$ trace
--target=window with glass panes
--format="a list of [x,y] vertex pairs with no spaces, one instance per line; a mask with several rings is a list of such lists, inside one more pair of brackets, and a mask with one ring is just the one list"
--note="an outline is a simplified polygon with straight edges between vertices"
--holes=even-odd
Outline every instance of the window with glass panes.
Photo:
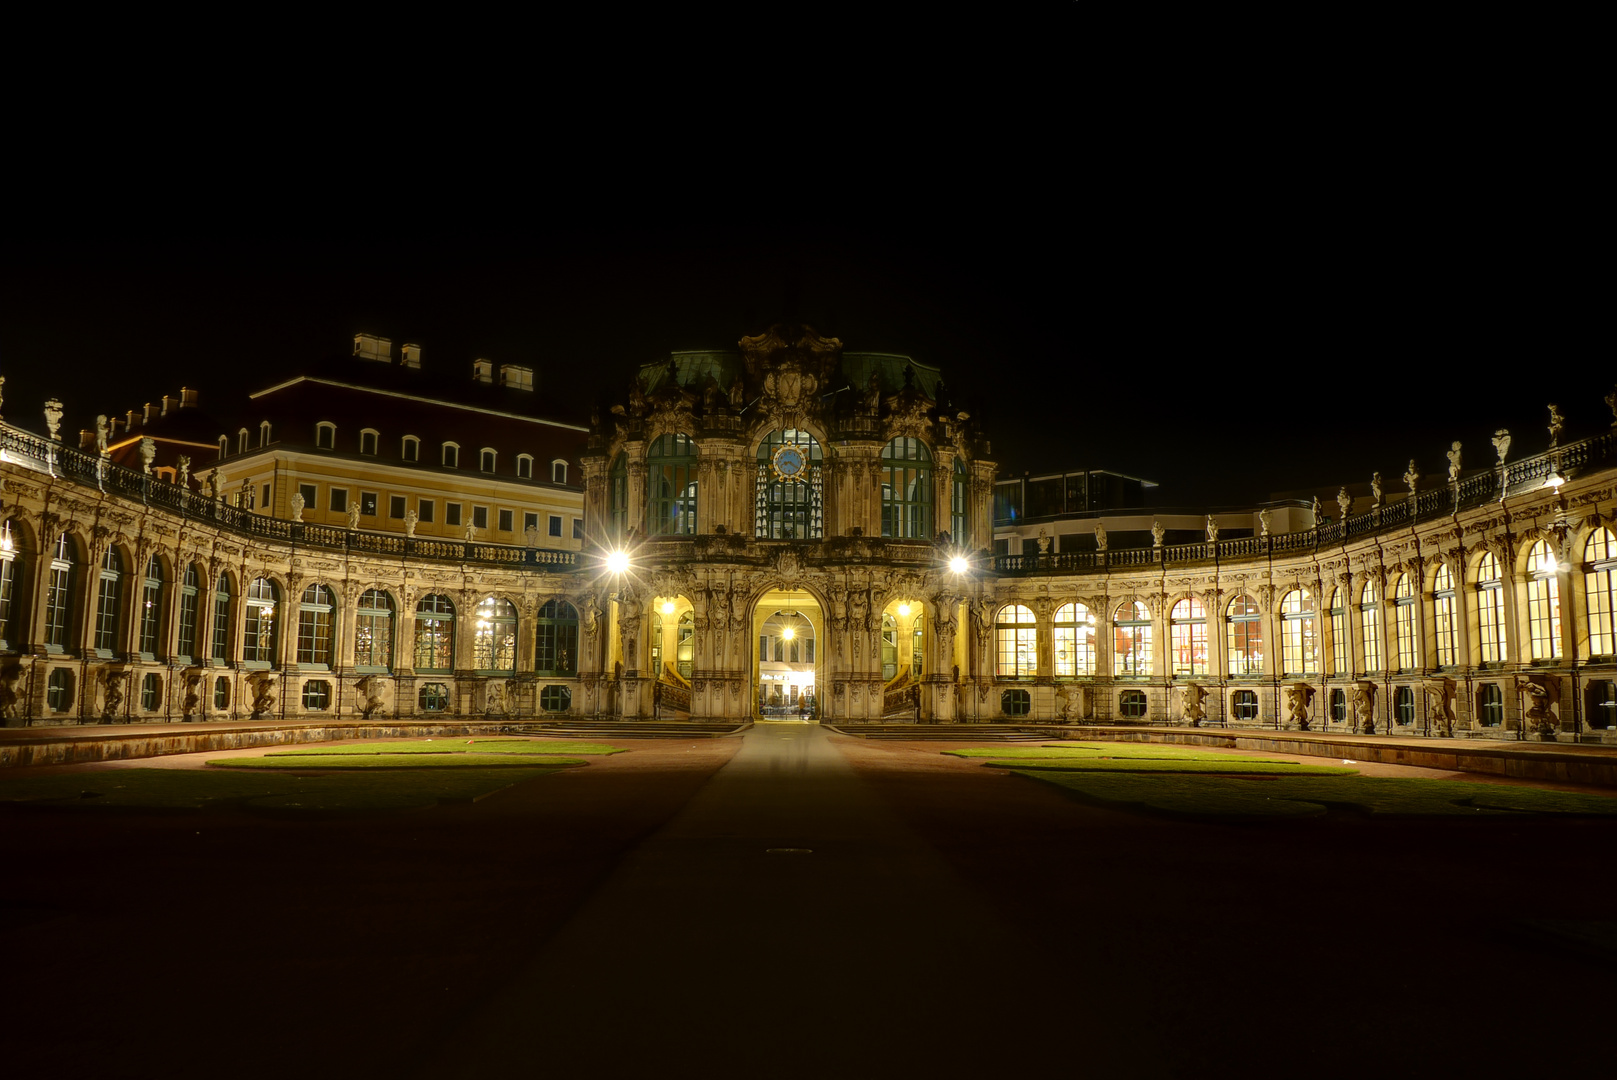
[[1053,622],[1053,641],[1054,675],[1060,677],[1094,676],[1095,672],[1095,619],[1084,604],[1070,603],[1057,608]]
[[1530,547],[1527,563],[1527,587],[1529,634],[1531,657],[1534,661],[1556,659],[1561,657],[1561,625],[1559,605],[1558,566],[1546,542],[1540,539]]
[[[697,481],[698,455],[696,442],[683,432],[662,435],[651,446],[647,461],[648,491],[648,530],[651,535],[691,535],[697,531]],[[553,534],[559,535],[559,518]]]
[[1243,593],[1232,601],[1227,611],[1228,657],[1228,673],[1237,676],[1261,675],[1263,670],[1263,634],[1261,610],[1255,599]]
[[361,594],[355,610],[355,648],[354,663],[357,671],[370,673],[384,672],[390,670],[393,633],[393,607],[390,595],[385,590],[371,589]]
[[148,673],[142,678],[141,699],[141,706],[143,711],[154,711],[159,707],[161,696],[161,677],[154,673]]
[[102,558],[98,582],[97,612],[94,636],[94,649],[103,656],[111,655],[116,648],[118,627],[121,611],[121,583],[123,566],[121,557],[115,547],[109,546]]
[[882,676],[884,682],[890,681],[897,675],[898,641],[897,619],[890,613],[883,613],[881,624],[881,642]]
[[54,548],[47,584],[44,643],[50,651],[63,651],[67,640],[74,564],[71,544],[65,532],[58,536]]
[[200,610],[200,577],[196,565],[192,564],[186,568],[180,589],[178,618],[179,622],[176,646],[178,655],[188,661],[197,657],[197,628]]
[[1236,720],[1249,722],[1257,720],[1259,713],[1259,703],[1257,693],[1251,690],[1235,690],[1232,695],[1232,715]]
[[916,612],[912,626],[911,636],[912,654],[911,671],[912,677],[920,677],[923,672],[924,642],[923,612]]
[[1614,589],[1614,573],[1617,569],[1617,538],[1611,530],[1602,528],[1592,533],[1585,546],[1584,557],[1588,568],[1585,574],[1585,591],[1590,647],[1590,654],[1594,656],[1609,656],[1617,651],[1617,637],[1614,637],[1613,614],[1617,607],[1617,593]]
[[1415,703],[1413,689],[1406,687],[1400,687],[1395,690],[1395,714],[1397,722],[1404,725],[1412,725],[1415,721]]
[[1347,613],[1344,607],[1344,592],[1340,587],[1333,591],[1329,612],[1332,640],[1333,674],[1352,674],[1350,654],[1350,637]]
[[1364,671],[1369,672],[1382,670],[1382,629],[1379,587],[1374,581],[1365,583],[1362,593],[1360,618],[1364,652]]
[[222,572],[216,584],[213,612],[212,639],[212,658],[216,663],[229,659],[228,636],[232,603],[229,577]]
[[1492,553],[1487,553],[1479,560],[1477,568],[1477,599],[1480,654],[1482,663],[1504,663],[1507,644],[1505,626],[1503,581],[1498,560]]
[[143,584],[139,629],[138,649],[144,658],[152,659],[158,651],[162,609],[163,573],[161,561],[155,554],[149,559]]
[[474,612],[473,663],[475,670],[507,674],[515,672],[517,619],[515,607],[509,601],[489,596],[479,603]]
[[1283,597],[1280,608],[1281,620],[1282,669],[1286,675],[1313,675],[1319,673],[1319,648],[1312,594],[1307,590],[1291,590]]
[[1410,574],[1400,574],[1394,588],[1394,615],[1395,641],[1397,653],[1397,671],[1412,671],[1418,667],[1417,648],[1417,611],[1412,578]]
[[1114,675],[1121,677],[1149,677],[1153,671],[1152,644],[1152,627],[1148,610],[1142,602],[1134,601],[1121,604],[1114,613]]
[[1458,659],[1455,582],[1453,574],[1446,565],[1440,565],[1434,579],[1433,598],[1434,636],[1437,653],[1437,662],[1440,667],[1456,666]]
[[996,633],[998,649],[997,671],[1000,678],[1015,678],[1032,677],[1037,674],[1036,642],[1037,638],[1036,620],[1032,610],[1022,605],[1012,604],[1000,609],[996,619]]
[[680,676],[688,681],[692,677],[694,661],[694,626],[693,611],[687,610],[680,615],[675,629],[676,669]]
[[1186,598],[1178,601],[1171,610],[1170,619],[1171,670],[1173,675],[1206,675],[1208,666],[1208,650],[1205,607],[1198,598]]
[[276,658],[278,589],[271,580],[259,576],[250,583],[244,610],[243,629],[243,660],[247,663],[262,666],[274,664]]
[[446,672],[453,670],[455,609],[449,597],[441,594],[433,594],[425,597],[419,602],[415,611],[413,641],[413,669],[417,671]]
[[760,444],[757,455],[757,489],[755,495],[755,536],[768,539],[819,539],[823,531],[822,454],[820,443],[808,432],[796,428],[772,431]]
[[882,451],[882,535],[887,537],[926,538],[931,534],[931,508],[930,451],[918,438],[898,437],[889,441]]
[[[574,675],[577,671],[578,637],[578,615],[576,609],[565,600],[553,599],[546,602],[539,610],[535,628],[535,673],[544,676]],[[653,671],[658,670],[654,662]]]
[[1593,730],[1612,730],[1617,727],[1617,682],[1608,679],[1590,681],[1589,688],[1588,724]]
[[17,583],[21,576],[19,568],[20,556],[11,538],[10,523],[6,522],[4,526],[3,541],[0,541],[0,648],[6,647],[17,634],[12,624],[14,612],[20,610]]

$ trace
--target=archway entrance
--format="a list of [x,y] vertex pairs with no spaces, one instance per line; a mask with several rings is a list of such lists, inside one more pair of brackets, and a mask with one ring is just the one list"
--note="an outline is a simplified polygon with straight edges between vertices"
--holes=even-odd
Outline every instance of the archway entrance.
[[924,672],[926,621],[921,600],[898,597],[888,602],[883,611],[881,620],[880,653],[882,689],[882,719],[920,719],[923,714],[922,680]]
[[817,722],[821,712],[820,688],[824,685],[825,644],[823,612],[817,600],[805,590],[780,590],[768,591],[754,607],[752,640],[753,646],[752,682],[755,718],[766,721]]

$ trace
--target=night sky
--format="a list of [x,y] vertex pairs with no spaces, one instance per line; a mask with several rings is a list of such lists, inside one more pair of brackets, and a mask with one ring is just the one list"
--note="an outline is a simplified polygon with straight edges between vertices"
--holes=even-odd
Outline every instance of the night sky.
[[635,366],[680,348],[727,347],[781,319],[805,322],[854,350],[897,351],[942,368],[956,405],[982,418],[1004,473],[1102,467],[1159,481],[1163,505],[1232,505],[1308,487],[1325,496],[1380,469],[1393,491],[1409,457],[1436,478],[1451,439],[1463,440],[1468,467],[1489,463],[1494,427],[1512,428],[1515,457],[1544,447],[1544,402],[1559,401],[1572,439],[1611,423],[1601,397],[1614,385],[1610,349],[1584,336],[1596,286],[1562,251],[1564,214],[1535,206],[1503,176],[1477,182],[1432,156],[1396,175],[1339,163],[1267,155],[1077,167],[1050,151],[929,167],[768,177],[727,164],[696,177],[580,178],[547,186],[422,183],[412,200],[303,185],[274,205],[232,189],[162,193],[120,189],[74,216],[59,212],[66,196],[11,224],[0,247],[0,362],[7,420],[38,428],[43,398],[63,398],[69,439],[98,412],[119,413],[190,385],[217,406],[347,350],[357,330],[422,344],[427,367],[468,373],[474,357],[531,365],[556,415],[584,417],[592,399],[623,394]]

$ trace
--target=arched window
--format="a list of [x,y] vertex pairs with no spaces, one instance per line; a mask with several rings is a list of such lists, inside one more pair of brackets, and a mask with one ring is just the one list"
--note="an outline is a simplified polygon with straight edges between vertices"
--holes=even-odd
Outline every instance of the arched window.
[[176,646],[178,658],[188,663],[197,657],[197,629],[201,612],[200,599],[200,576],[196,564],[186,566],[180,589],[179,608],[179,624]]
[[923,624],[924,612],[917,611],[912,624],[911,639],[912,650],[911,673],[912,677],[918,679],[923,673],[924,649],[924,628]]
[[1054,675],[1059,678],[1068,677],[1093,676],[1095,672],[1095,619],[1084,604],[1070,603],[1056,609],[1053,624]]
[[1590,643],[1589,651],[1592,656],[1609,656],[1617,651],[1617,638],[1614,638],[1613,614],[1617,607],[1617,591],[1614,587],[1614,572],[1617,568],[1617,538],[1610,529],[1600,528],[1591,535],[1585,546],[1584,558],[1588,568],[1585,574],[1585,587]]
[[687,610],[681,614],[676,626],[676,670],[682,678],[689,681],[693,673],[694,651],[694,628],[693,611]]
[[232,608],[232,600],[229,577],[226,573],[221,573],[216,584],[213,614],[212,637],[212,650],[211,655],[214,662],[222,663],[229,659],[228,635]]
[[143,659],[154,659],[158,651],[163,603],[163,571],[160,559],[154,554],[148,561],[143,584],[141,606],[139,614],[139,651]]
[[220,435],[218,439],[218,459],[222,460],[226,458],[228,454],[229,443],[228,436],[224,435]]
[[1395,640],[1397,652],[1397,671],[1415,671],[1418,667],[1416,626],[1416,600],[1410,574],[1400,574],[1394,587],[1394,606]]
[[1018,604],[1010,604],[1000,609],[996,621],[997,653],[998,658],[997,671],[1000,678],[1028,678],[1037,675],[1037,630],[1035,616],[1029,608]]
[[1282,663],[1283,672],[1288,675],[1315,675],[1319,673],[1319,648],[1312,595],[1308,590],[1291,590],[1283,597],[1281,605]]
[[272,426],[269,420],[263,420],[259,426],[259,447],[265,447],[271,442]]
[[390,596],[385,590],[369,589],[361,595],[355,610],[355,670],[364,673],[379,673],[388,671],[391,666],[393,631],[393,604]]
[[74,566],[73,545],[65,531],[58,536],[54,547],[47,585],[45,635],[47,651],[58,652],[64,651],[68,638],[72,599]]
[[365,456],[374,456],[378,453],[379,439],[379,432],[374,429],[361,429],[360,438],[360,453]]
[[1250,723],[1257,721],[1259,714],[1259,704],[1257,692],[1250,690],[1235,690],[1231,696],[1232,716],[1238,721]]
[[494,448],[485,447],[480,450],[479,461],[479,471],[483,473],[492,473],[496,472],[497,452]]
[[1413,690],[1408,687],[1399,687],[1394,691],[1395,717],[1397,723],[1403,725],[1413,725],[1415,721],[1415,703]]
[[1263,635],[1261,609],[1251,596],[1243,594],[1233,600],[1229,606],[1227,616],[1228,650],[1228,674],[1236,676],[1254,676],[1263,674]]
[[248,449],[249,432],[247,428],[243,427],[239,429],[237,437],[237,450],[238,454],[245,453]]
[[97,612],[94,636],[94,647],[99,656],[112,657],[117,644],[118,629],[121,613],[121,582],[123,567],[122,559],[115,547],[109,545],[103,556],[98,581]]
[[883,474],[882,485],[882,533],[883,537],[926,538],[931,535],[931,489],[930,470],[931,456],[927,446],[918,439],[898,436],[887,443],[881,454]]
[[516,470],[518,478],[527,479],[532,479],[533,475],[533,465],[534,459],[532,455],[523,453],[525,454],[518,454],[516,460]]
[[663,660],[664,656],[663,637],[664,630],[662,615],[656,611],[652,611],[649,617],[649,626],[651,661],[650,670],[652,678],[661,678],[663,671]]
[[819,443],[806,431],[795,429],[775,430],[760,443],[757,458],[757,488],[755,498],[755,536],[768,539],[820,539],[823,533],[822,451]]
[[1361,627],[1364,644],[1364,672],[1373,672],[1382,670],[1381,652],[1382,648],[1382,630],[1379,588],[1376,582],[1370,581],[1364,585],[1361,597]]
[[1120,605],[1114,614],[1114,675],[1120,677],[1149,677],[1153,672],[1152,643],[1152,628],[1149,611],[1143,603],[1135,601]]
[[273,581],[260,577],[254,579],[249,588],[245,608],[243,630],[243,661],[251,666],[266,667],[275,664],[277,638],[276,621],[278,590]]
[[1534,661],[1559,659],[1561,655],[1561,625],[1559,605],[1558,566],[1546,542],[1539,539],[1530,548],[1527,561],[1527,588],[1531,657]]
[[1498,559],[1491,553],[1485,553],[1477,564],[1477,596],[1479,639],[1481,660],[1484,664],[1503,663],[1506,654],[1507,640],[1505,628],[1503,582]]
[[891,613],[883,613],[881,624],[881,642],[882,676],[883,682],[889,682],[897,676],[898,641],[897,620]]
[[553,483],[563,484],[567,483],[568,464],[564,459],[556,459],[551,462],[551,479]]
[[1498,684],[1486,683],[1479,688],[1479,718],[1482,726],[1500,726],[1503,722],[1503,694]]
[[956,456],[952,470],[950,531],[952,540],[957,547],[964,548],[970,544],[971,540],[969,528],[969,476],[965,464]]
[[611,526],[611,535],[614,540],[620,542],[625,538],[627,531],[628,503],[627,478],[627,459],[625,453],[619,453],[612,463],[609,479],[609,515]]
[[570,676],[577,674],[578,638],[578,615],[576,609],[564,600],[552,599],[540,607],[536,625],[535,674],[543,676]]
[[416,607],[414,624],[413,669],[418,672],[450,672],[454,666],[454,632],[455,610],[450,598],[441,594],[433,594],[423,598]]
[[687,434],[664,434],[652,444],[648,456],[648,533],[652,535],[693,535],[697,530],[697,467],[698,459],[696,443]]
[[1185,598],[1175,604],[1170,613],[1171,670],[1174,675],[1207,675],[1208,655],[1205,607],[1199,599]]
[[1448,668],[1457,664],[1458,649],[1457,640],[1455,586],[1453,574],[1446,565],[1440,565],[1434,578],[1433,597],[1434,631],[1438,667]]
[[1345,591],[1339,587],[1332,590],[1329,612],[1332,640],[1332,652],[1333,674],[1345,675],[1352,673],[1350,650],[1349,624],[1344,599]]
[[401,459],[406,462],[418,462],[420,458],[420,441],[418,437],[411,435],[402,437],[401,446]]
[[447,468],[457,468],[459,447],[455,442],[444,442],[441,446],[441,465]]
[[[26,609],[23,595],[28,576],[20,541],[13,533],[11,523],[8,519],[0,528],[0,649],[9,649],[26,638],[21,616]],[[18,537],[23,534],[19,528]]]
[[473,667],[478,671],[504,674],[514,674],[516,659],[516,609],[509,601],[489,596],[479,604],[474,613]]
[[316,439],[316,447],[322,449],[334,449],[336,426],[330,422],[321,422],[317,424]]

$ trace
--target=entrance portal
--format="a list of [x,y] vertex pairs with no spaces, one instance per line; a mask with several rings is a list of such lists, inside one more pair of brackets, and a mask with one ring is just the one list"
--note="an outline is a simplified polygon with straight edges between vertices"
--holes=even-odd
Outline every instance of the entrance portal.
[[817,600],[804,590],[773,590],[762,597],[754,609],[752,639],[755,645],[753,671],[754,715],[761,720],[818,721],[824,659],[823,613]]

